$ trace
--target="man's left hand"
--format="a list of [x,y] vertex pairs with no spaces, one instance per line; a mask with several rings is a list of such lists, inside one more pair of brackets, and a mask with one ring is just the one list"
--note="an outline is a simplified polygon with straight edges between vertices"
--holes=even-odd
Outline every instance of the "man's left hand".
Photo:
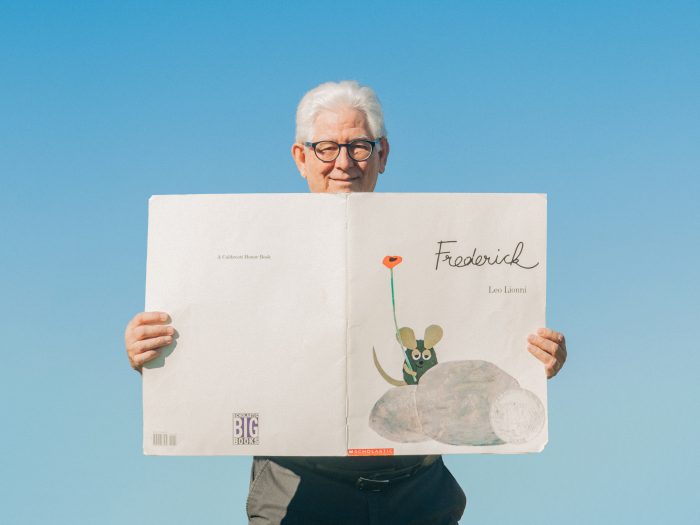
[[528,337],[528,351],[545,364],[545,371],[548,379],[554,377],[564,365],[567,355],[566,344],[564,335],[560,333],[547,328],[539,328],[536,334],[530,334]]

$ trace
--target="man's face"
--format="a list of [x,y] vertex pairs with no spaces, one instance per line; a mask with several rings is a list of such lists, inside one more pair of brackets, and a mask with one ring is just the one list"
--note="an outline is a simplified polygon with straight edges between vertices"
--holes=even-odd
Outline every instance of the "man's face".
[[[374,190],[378,176],[384,170],[389,151],[387,139],[382,139],[380,152],[376,147],[370,158],[364,161],[355,161],[348,156],[347,148],[343,147],[334,162],[324,162],[318,159],[311,148],[298,144],[292,145],[292,155],[302,176],[306,179],[311,192],[370,192]],[[341,144],[345,144],[357,139],[376,139],[371,135],[364,112],[351,108],[345,108],[334,111],[325,111],[319,114],[314,124],[314,135],[310,142],[316,142],[324,140],[334,141]]]

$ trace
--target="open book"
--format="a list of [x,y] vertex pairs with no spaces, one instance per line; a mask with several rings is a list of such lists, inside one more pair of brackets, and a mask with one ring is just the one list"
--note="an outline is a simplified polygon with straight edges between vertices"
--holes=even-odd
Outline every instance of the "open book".
[[545,324],[546,256],[546,195],[537,194],[293,194],[153,196],[149,202],[149,218],[146,311],[168,311],[178,335],[143,371],[144,453],[162,455],[274,455],[319,456],[462,453],[516,453],[542,450],[547,440],[546,380],[542,364],[527,351],[527,335]]

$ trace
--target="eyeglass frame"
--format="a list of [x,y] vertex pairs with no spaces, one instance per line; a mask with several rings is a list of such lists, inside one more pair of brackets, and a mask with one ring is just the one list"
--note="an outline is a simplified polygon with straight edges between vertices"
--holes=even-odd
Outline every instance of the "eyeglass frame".
[[[325,163],[335,162],[339,156],[343,146],[345,147],[349,158],[356,162],[363,162],[369,160],[372,156],[376,148],[381,142],[384,137],[380,137],[374,140],[366,139],[355,139],[347,143],[342,144],[331,140],[323,140],[315,142],[304,142],[303,145],[312,149],[318,160]],[[336,144],[339,147],[336,155],[332,160],[325,160],[321,159],[316,151],[316,146],[324,142],[328,142]],[[371,150],[367,158],[360,160],[355,159],[350,153],[349,146],[357,142],[365,142],[371,144]]]

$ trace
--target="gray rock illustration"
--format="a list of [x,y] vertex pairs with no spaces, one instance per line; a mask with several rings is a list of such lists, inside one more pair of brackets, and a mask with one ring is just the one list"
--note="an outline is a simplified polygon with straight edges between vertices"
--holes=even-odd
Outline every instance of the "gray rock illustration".
[[421,432],[421,426],[416,409],[415,394],[418,386],[410,385],[390,389],[376,403],[370,416],[370,427],[382,436],[393,441],[408,442],[416,442],[427,441],[429,438]]
[[379,399],[370,414],[370,427],[383,437],[398,442],[411,442],[424,441],[428,437],[440,442],[455,445],[473,445],[478,446],[525,442],[535,437],[543,427],[545,419],[544,406],[532,392],[520,388],[517,380],[492,363],[479,360],[466,360],[440,363],[424,374],[418,385],[392,388]]
[[525,443],[537,435],[542,428],[545,420],[545,412],[542,404],[534,393],[524,389],[512,389],[502,393],[491,406],[490,419],[495,434],[504,441],[510,443]]

